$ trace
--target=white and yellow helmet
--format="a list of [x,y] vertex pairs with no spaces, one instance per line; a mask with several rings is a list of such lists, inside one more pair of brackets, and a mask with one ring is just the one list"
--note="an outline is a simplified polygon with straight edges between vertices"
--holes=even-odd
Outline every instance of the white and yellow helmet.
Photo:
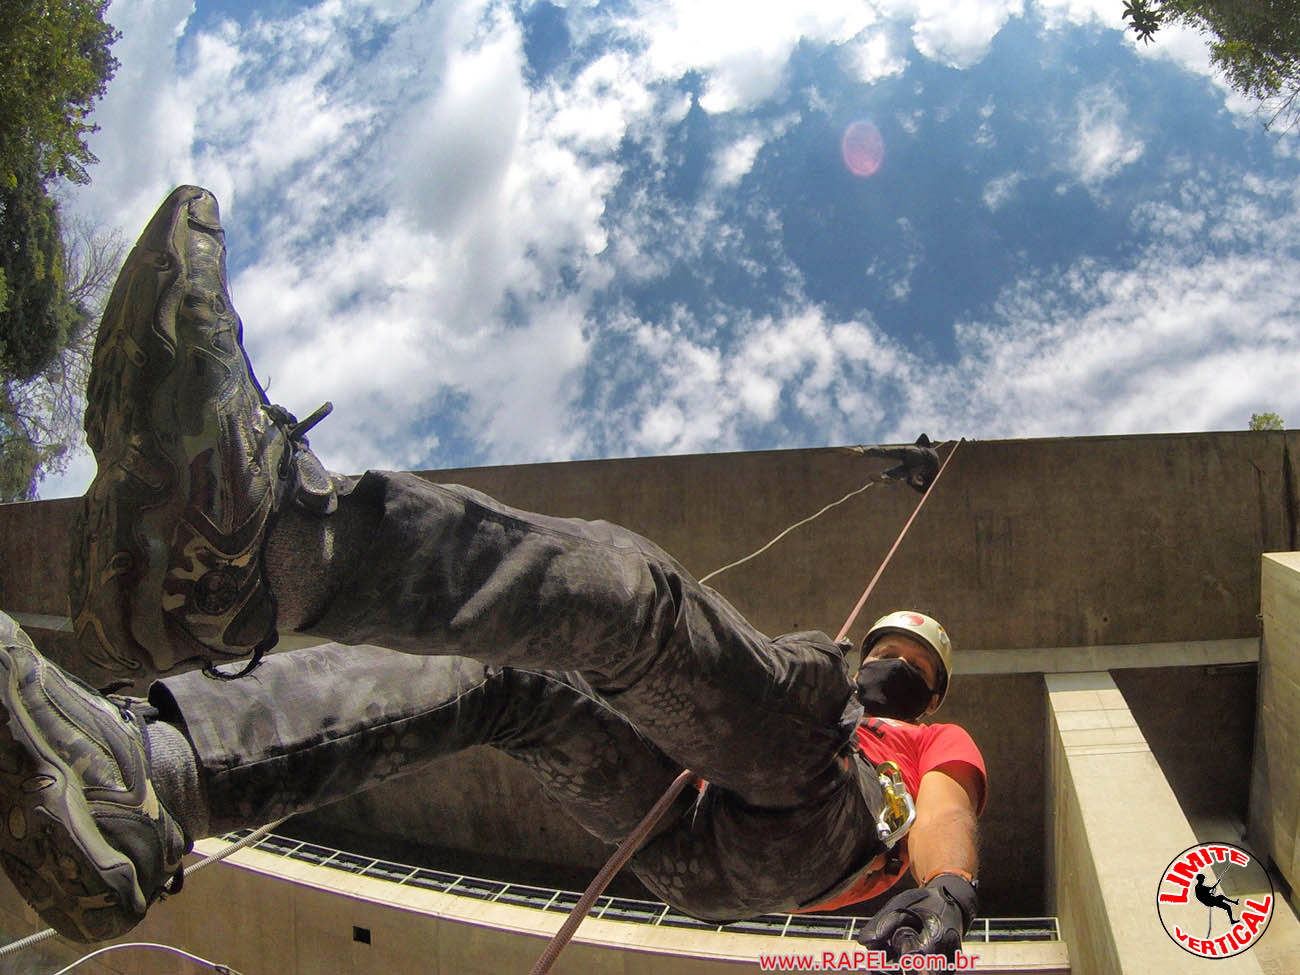
[[932,617],[912,610],[902,610],[885,615],[876,621],[865,635],[862,646],[863,657],[869,654],[874,643],[886,634],[895,633],[913,638],[929,648],[937,655],[942,665],[939,674],[939,687],[935,688],[941,705],[947,693],[951,668],[951,641],[944,627]]

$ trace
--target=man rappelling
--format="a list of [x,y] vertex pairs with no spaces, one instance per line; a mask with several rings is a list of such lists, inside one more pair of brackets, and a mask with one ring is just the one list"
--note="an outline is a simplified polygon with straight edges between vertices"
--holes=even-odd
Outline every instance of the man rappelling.
[[[250,656],[256,668],[243,679],[220,683],[193,671],[158,679],[144,700],[99,694],[44,659],[14,622],[0,614],[0,699],[9,720],[0,730],[0,847],[7,876],[44,920],[65,936],[86,942],[115,938],[138,923],[160,894],[177,889],[193,842],[330,803],[474,744],[489,744],[524,764],[570,816],[609,843],[623,839],[685,767],[709,783],[680,797],[630,863],[652,893],[688,914],[721,922],[773,912],[834,909],[886,893],[910,869],[918,885],[891,898],[863,928],[863,944],[893,952],[955,953],[976,909],[976,818],[986,802],[985,763],[967,733],[953,724],[916,724],[944,702],[951,676],[951,641],[940,623],[919,612],[889,613],[867,631],[859,673],[849,676],[844,647],[818,631],[768,638],[654,543],[616,525],[521,512],[471,489],[385,471],[344,478],[323,468],[304,436],[323,411],[302,422],[268,401],[252,372],[226,285],[224,236],[214,197],[197,187],[179,187],[160,207],[126,262],[104,313],[89,383],[86,429],[99,466],[77,524],[69,595],[81,652],[110,670],[164,674],[193,659],[212,666]],[[896,471],[919,489],[938,465],[929,443],[918,443]],[[261,658],[280,632],[305,631],[336,642]]]
[[1238,899],[1228,898],[1225,894],[1215,892],[1223,880],[1221,876],[1212,886],[1205,883],[1206,875],[1203,873],[1197,873],[1194,893],[1198,901],[1210,908],[1210,915],[1215,907],[1222,909],[1228,914],[1230,923],[1234,925],[1237,923],[1237,918],[1233,917],[1232,906],[1240,904]]

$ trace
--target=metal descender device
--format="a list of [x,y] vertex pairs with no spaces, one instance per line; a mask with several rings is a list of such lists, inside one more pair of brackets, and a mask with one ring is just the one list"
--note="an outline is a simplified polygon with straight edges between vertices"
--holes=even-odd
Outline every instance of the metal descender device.
[[876,826],[879,839],[888,848],[893,848],[906,834],[915,822],[916,816],[915,804],[903,778],[900,768],[894,761],[888,760],[876,766],[876,773],[883,792],[884,803],[876,821]]

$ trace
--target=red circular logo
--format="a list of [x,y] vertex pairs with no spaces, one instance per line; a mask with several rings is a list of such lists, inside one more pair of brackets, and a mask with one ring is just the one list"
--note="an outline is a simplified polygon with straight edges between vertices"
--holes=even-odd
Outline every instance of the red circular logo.
[[1272,917],[1275,901],[1271,880],[1262,864],[1242,848],[1226,843],[1204,843],[1184,850],[1166,868],[1158,885],[1157,906],[1162,924],[1170,938],[1187,952],[1202,958],[1219,959],[1240,954],[1254,945],[1264,933]]

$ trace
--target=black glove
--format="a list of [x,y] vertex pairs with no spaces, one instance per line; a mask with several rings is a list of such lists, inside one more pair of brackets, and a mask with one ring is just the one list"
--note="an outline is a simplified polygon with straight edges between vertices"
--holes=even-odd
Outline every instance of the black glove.
[[887,458],[901,461],[902,463],[884,473],[884,477],[896,480],[904,480],[918,492],[924,493],[932,482],[940,469],[940,464],[938,456],[927,436],[923,433],[913,446],[891,447],[870,446],[857,448],[864,456]]
[[856,939],[868,949],[885,951],[888,960],[895,961],[903,954],[943,955],[952,963],[977,909],[977,894],[974,884],[959,874],[941,873],[930,880],[925,886],[903,892],[888,901],[864,926]]
[[896,718],[907,721],[915,721],[924,713],[934,692],[928,685],[922,671],[908,660],[897,656],[897,658],[864,659],[855,679],[857,696],[867,714],[874,716]]

